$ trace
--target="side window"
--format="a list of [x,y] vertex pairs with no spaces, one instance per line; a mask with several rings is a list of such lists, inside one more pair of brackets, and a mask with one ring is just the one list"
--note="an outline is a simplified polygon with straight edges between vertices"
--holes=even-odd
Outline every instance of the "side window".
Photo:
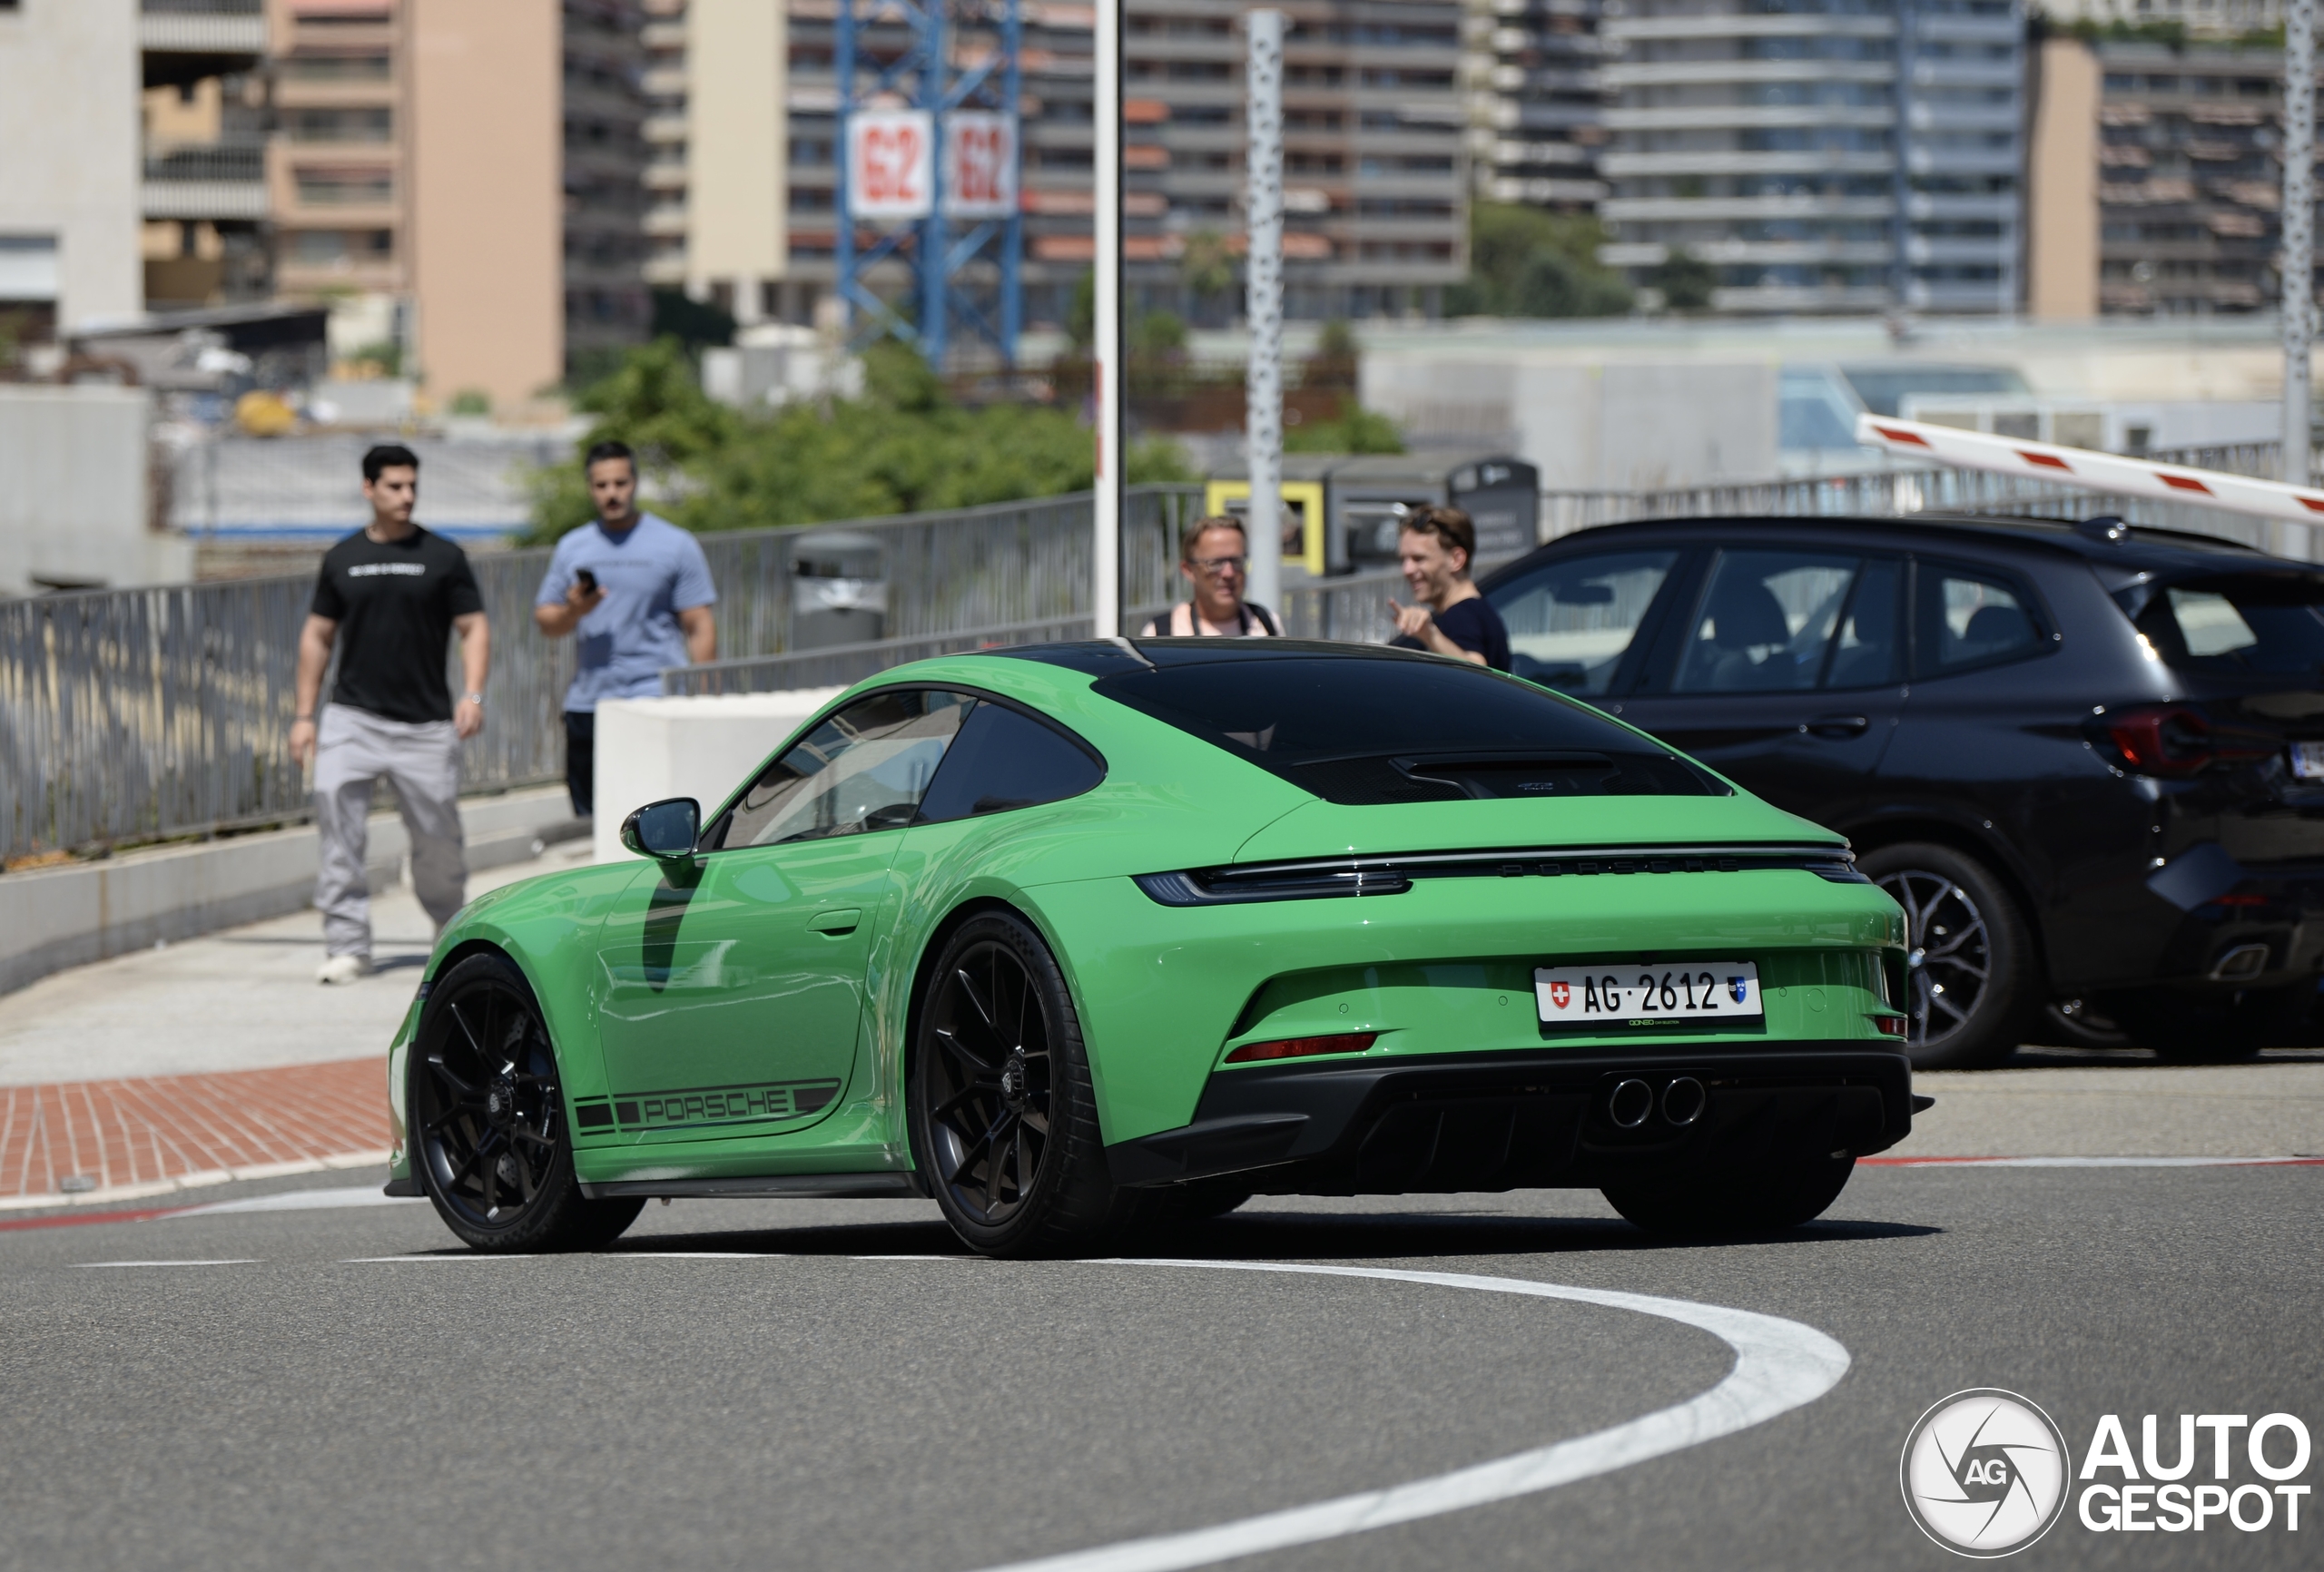
[[980,702],[961,727],[921,804],[920,822],[940,822],[1055,801],[1092,790],[1104,777],[1104,769],[1088,752],[1049,726],[1003,705]]
[[947,751],[977,701],[964,694],[924,690],[902,690],[872,694],[836,712],[776,759],[702,838],[704,850],[763,846],[901,827],[912,821]]
[[1902,681],[1902,564],[1896,560],[1874,558],[1866,563],[1843,616],[1824,687],[1836,690],[1885,685]]
[[1681,693],[1797,692],[1816,687],[1863,562],[1855,556],[1800,550],[1723,551],[1715,565],[1687,634],[1673,692]]
[[2006,579],[1966,566],[1922,561],[1916,573],[1915,666],[1924,676],[2021,659],[2042,652],[2048,644],[2021,590]]
[[1508,628],[1514,675],[1575,695],[1606,694],[1621,659],[1679,557],[1675,550],[1659,550],[1596,555],[1556,563],[1494,592],[1491,600]]

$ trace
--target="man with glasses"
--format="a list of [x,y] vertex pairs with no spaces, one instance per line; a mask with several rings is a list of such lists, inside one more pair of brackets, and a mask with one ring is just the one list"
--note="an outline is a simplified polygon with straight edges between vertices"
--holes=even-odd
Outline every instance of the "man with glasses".
[[1231,516],[1212,516],[1196,521],[1183,538],[1180,571],[1193,588],[1190,601],[1174,605],[1167,616],[1150,620],[1140,636],[1281,636],[1281,628],[1267,608],[1246,600],[1247,545],[1244,525]]

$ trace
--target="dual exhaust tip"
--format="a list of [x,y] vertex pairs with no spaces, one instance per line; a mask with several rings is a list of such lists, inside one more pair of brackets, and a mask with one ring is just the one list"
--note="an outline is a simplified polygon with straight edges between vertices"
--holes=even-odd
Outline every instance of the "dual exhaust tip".
[[1708,1107],[1708,1092],[1703,1084],[1693,1076],[1680,1076],[1665,1082],[1659,1092],[1646,1080],[1632,1077],[1619,1081],[1608,1095],[1605,1109],[1612,1125],[1625,1131],[1640,1128],[1659,1110],[1664,1120],[1672,1126],[1685,1128],[1698,1122]]

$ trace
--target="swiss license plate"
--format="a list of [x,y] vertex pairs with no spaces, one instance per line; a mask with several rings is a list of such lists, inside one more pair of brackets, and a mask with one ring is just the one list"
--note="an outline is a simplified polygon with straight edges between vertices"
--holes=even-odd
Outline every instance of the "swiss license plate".
[[2324,780],[2324,742],[2297,742],[2290,744],[2290,761],[2292,773],[2299,780]]
[[1764,1016],[1756,964],[1747,961],[1707,960],[1631,965],[1539,967],[1534,973],[1539,1017],[1545,1026],[1706,1018],[1758,1018]]

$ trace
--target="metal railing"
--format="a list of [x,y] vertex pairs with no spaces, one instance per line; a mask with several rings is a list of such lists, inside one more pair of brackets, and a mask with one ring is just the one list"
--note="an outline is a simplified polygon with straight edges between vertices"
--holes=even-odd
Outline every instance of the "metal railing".
[[694,696],[846,686],[900,664],[945,654],[1091,638],[1094,632],[1094,617],[1085,614],[921,637],[872,641],[765,657],[747,657],[664,670],[662,679],[664,694]]
[[[0,602],[0,858],[299,820],[309,814],[308,788],[288,752],[299,637],[312,592],[312,577],[300,575],[181,586],[85,592]],[[701,536],[718,590],[721,648],[782,655],[791,633],[791,539],[810,529],[842,527],[877,536],[888,552],[890,630],[911,637],[943,636],[961,629],[1088,617],[1091,506],[1087,494],[960,512]],[[536,549],[472,556],[495,643],[484,732],[463,748],[462,788],[472,792],[552,781],[563,775],[562,700],[573,675],[574,641],[545,639],[532,624],[531,604],[550,553]],[[1179,534],[1199,511],[1196,487],[1136,487],[1123,533],[1125,593],[1159,604],[1174,574]]]

